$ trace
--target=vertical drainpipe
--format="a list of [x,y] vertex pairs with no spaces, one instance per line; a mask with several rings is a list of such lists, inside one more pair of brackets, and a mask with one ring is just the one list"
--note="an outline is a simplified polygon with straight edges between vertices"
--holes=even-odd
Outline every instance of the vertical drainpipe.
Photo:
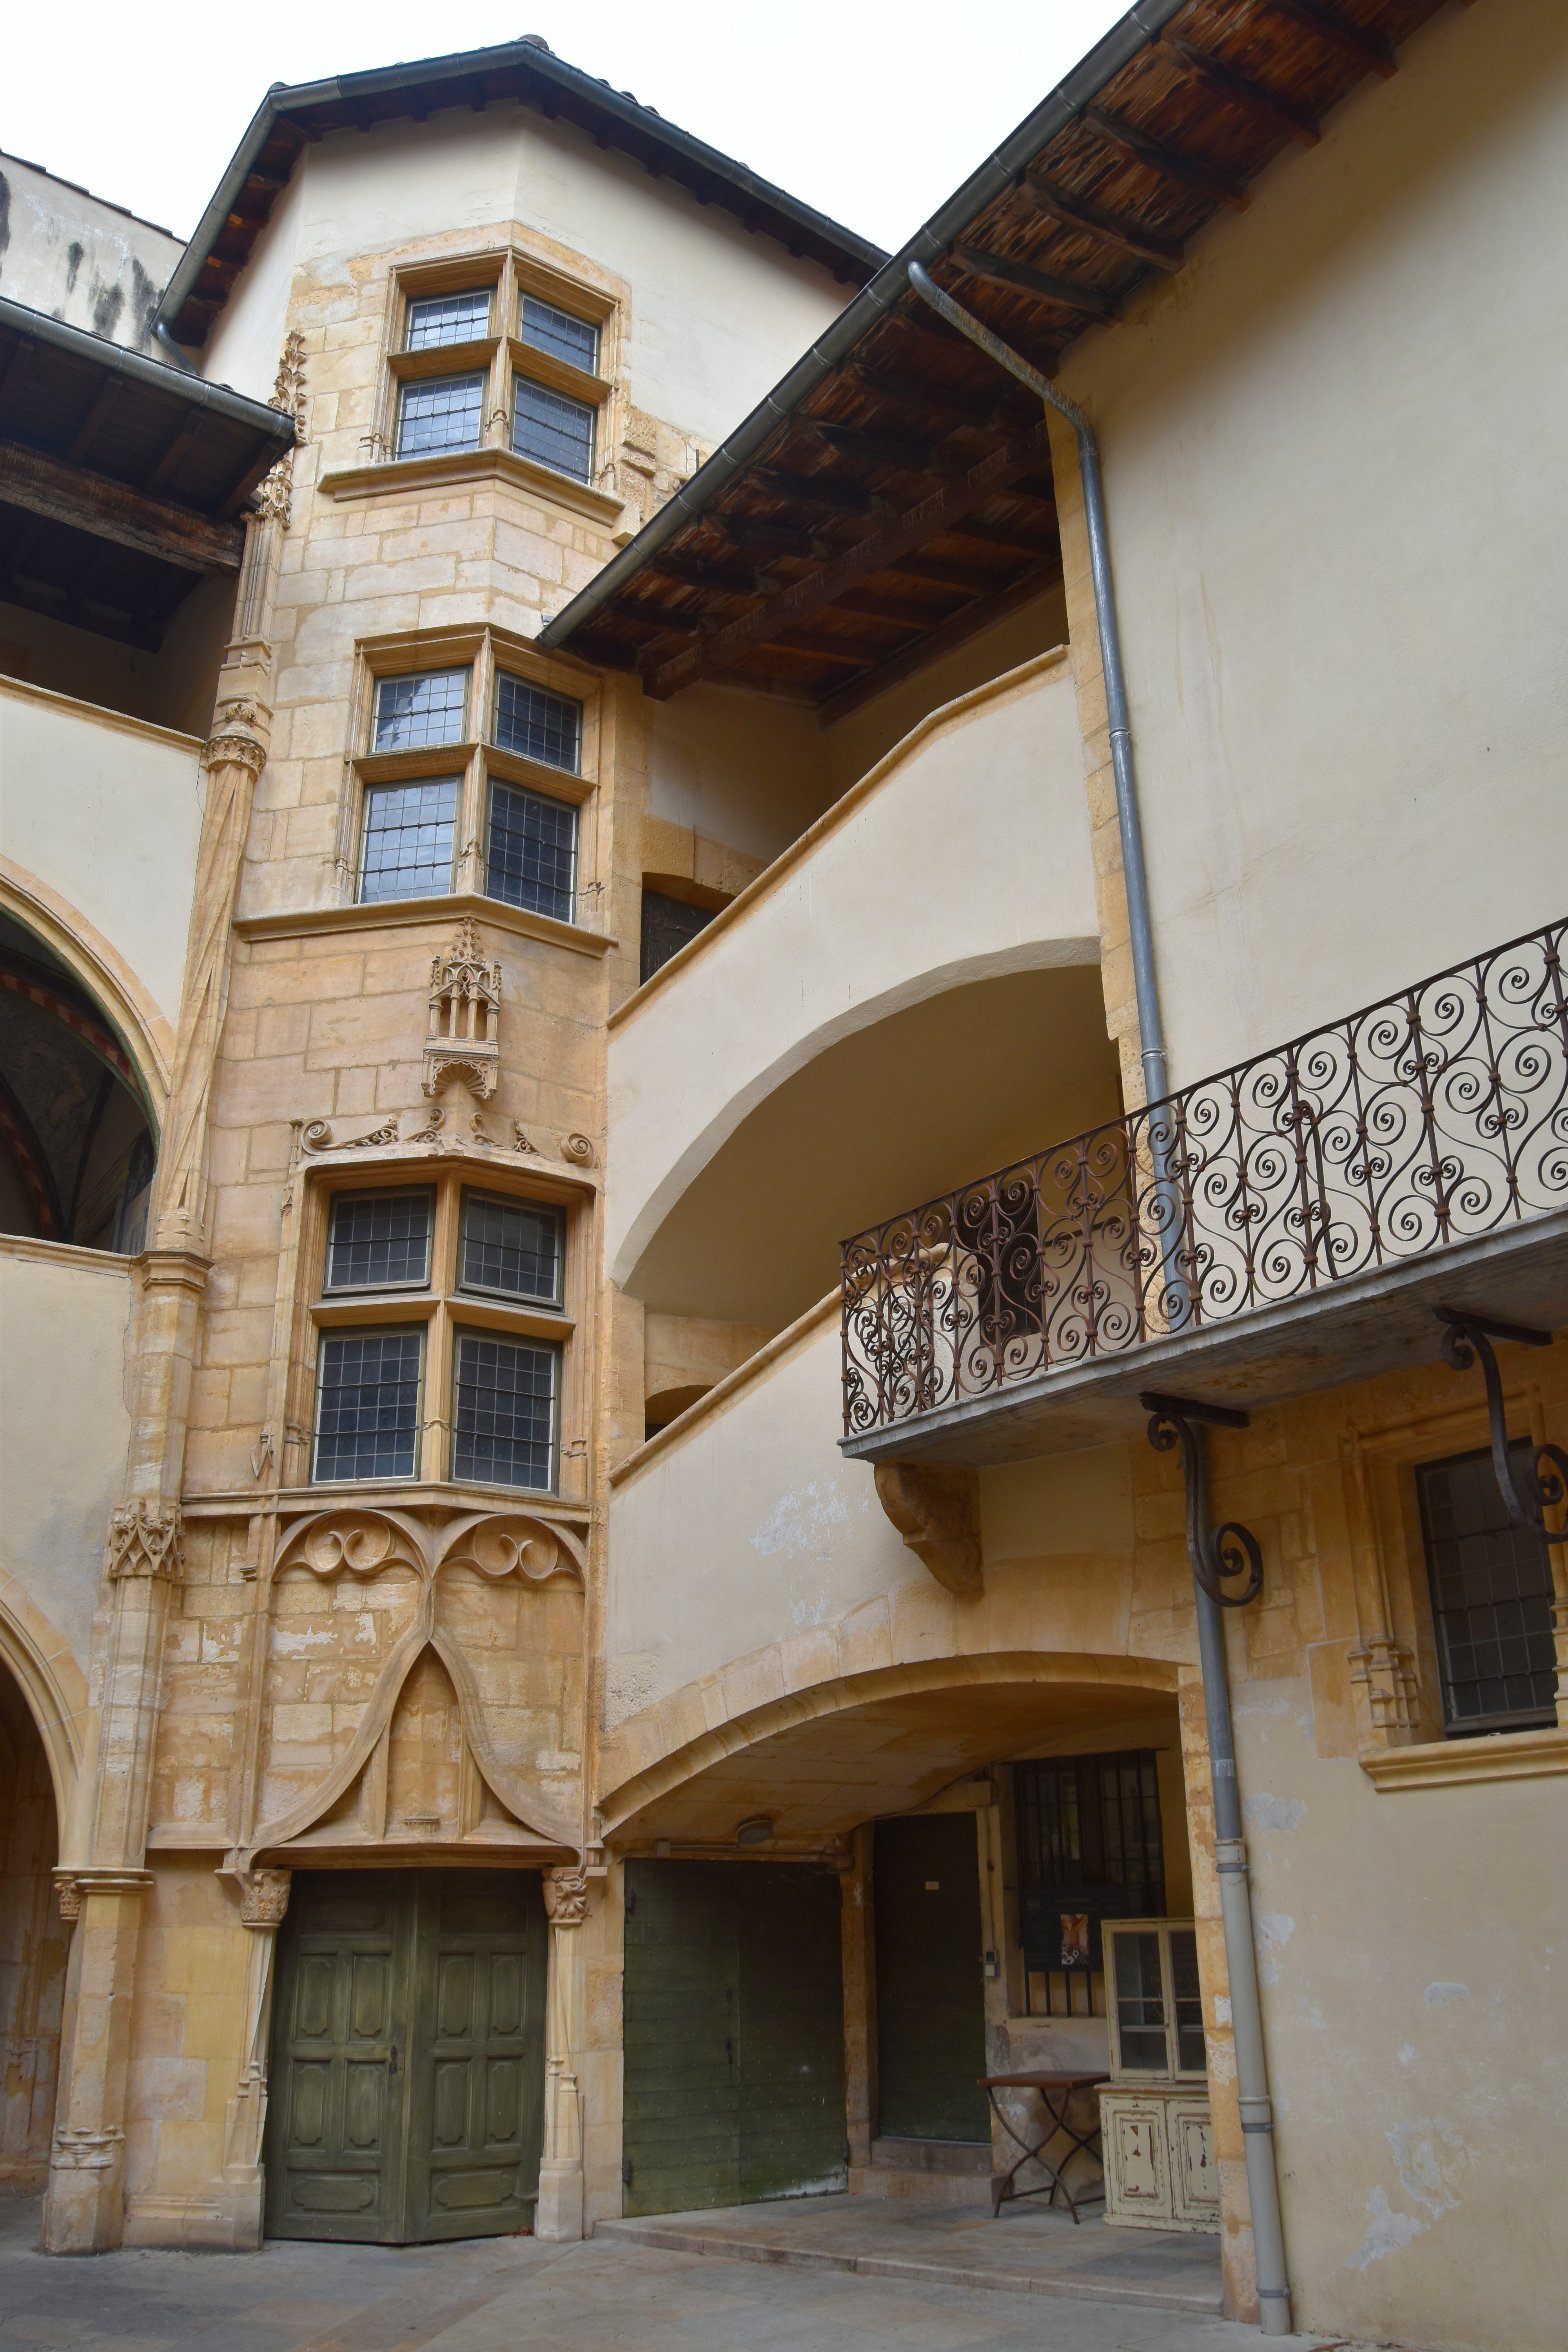
[[[1242,1820],[1221,1608],[1194,1578],[1233,2031],[1263,2334],[1286,2336],[1291,2321]],[[910,287],[931,309],[1071,424],[1078,444],[1106,698],[1147,1101],[1160,1102],[1170,1090],[1153,954],[1151,914],[1098,446],[1085,413],[910,261]],[[1152,1136],[1157,1186],[1163,1181],[1163,1148]]]

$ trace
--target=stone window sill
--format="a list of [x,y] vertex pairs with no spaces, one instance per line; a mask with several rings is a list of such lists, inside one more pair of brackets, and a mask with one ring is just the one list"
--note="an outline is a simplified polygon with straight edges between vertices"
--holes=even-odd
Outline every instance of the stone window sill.
[[1568,1727],[1548,1726],[1538,1729],[1455,1739],[1363,1752],[1358,1760],[1379,1792],[1495,1780],[1513,1780],[1568,1773]]
[[552,499],[557,504],[610,528],[619,524],[624,510],[623,501],[507,449],[489,448],[408,459],[391,459],[367,466],[332,469],[321,475],[315,487],[324,496],[337,499],[402,493],[458,483],[493,480]]

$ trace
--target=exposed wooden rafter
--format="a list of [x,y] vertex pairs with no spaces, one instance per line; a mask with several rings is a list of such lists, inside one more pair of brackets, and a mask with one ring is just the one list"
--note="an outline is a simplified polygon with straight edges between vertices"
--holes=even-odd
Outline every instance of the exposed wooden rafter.
[[1037,299],[1102,319],[1115,310],[1116,297],[1037,269],[1008,257],[960,243],[952,247],[952,259],[967,275],[1028,292]]
[[0,444],[0,500],[44,518],[118,543],[193,572],[238,571],[243,540],[242,530],[148,496],[145,492],[77,468],[12,444]]

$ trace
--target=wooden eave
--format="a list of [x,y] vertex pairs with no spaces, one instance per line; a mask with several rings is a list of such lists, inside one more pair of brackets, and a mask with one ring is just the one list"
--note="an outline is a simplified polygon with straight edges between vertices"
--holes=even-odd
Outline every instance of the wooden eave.
[[[873,320],[843,360],[704,500],[695,477],[683,525],[649,544],[644,560],[574,627],[568,608],[551,642],[602,667],[636,672],[657,698],[706,677],[797,695],[838,710],[918,665],[921,646],[942,651],[1061,577],[1049,457],[1022,458],[1040,410],[1028,394],[908,292]],[[928,265],[934,278],[1048,376],[1079,334],[1114,323],[1147,277],[1179,269],[1188,240],[1221,210],[1245,207],[1247,187],[1288,147],[1313,142],[1322,119],[1370,73],[1391,73],[1397,47],[1437,10],[1436,0],[1190,0]],[[931,530],[900,546],[922,510]]]

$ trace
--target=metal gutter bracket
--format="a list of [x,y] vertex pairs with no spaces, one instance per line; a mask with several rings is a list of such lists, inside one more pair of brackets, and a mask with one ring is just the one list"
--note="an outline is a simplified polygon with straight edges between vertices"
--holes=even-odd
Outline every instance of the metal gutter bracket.
[[1445,1361],[1458,1372],[1470,1370],[1479,1360],[1486,1389],[1490,1444],[1496,1475],[1507,1512],[1514,1524],[1532,1530],[1547,1544],[1568,1544],[1568,1527],[1553,1532],[1545,1526],[1545,1510],[1562,1504],[1568,1494],[1568,1452],[1555,1444],[1544,1443],[1533,1447],[1534,1462],[1527,1465],[1511,1463],[1500,1370],[1490,1341],[1500,1339],[1528,1347],[1551,1347],[1553,1334],[1512,1323],[1482,1312],[1440,1307],[1434,1311],[1444,1328],[1441,1349]]
[[[1246,1850],[1243,1831],[1222,1608],[1245,1606],[1259,1594],[1263,1580],[1261,1549],[1250,1530],[1234,1521],[1211,1529],[1207,1488],[1205,1427],[1246,1428],[1251,1417],[1244,1411],[1146,1391],[1138,1400],[1150,1415],[1149,1440],[1159,1452],[1182,1447],[1186,1492],[1188,1547],[1194,1573],[1214,1812],[1215,1864],[1220,1891],[1240,2114],[1252,2223],[1261,2330],[1266,2336],[1289,2336],[1292,2327],[1290,2293],[1286,2265]],[[1226,1591],[1225,1582],[1245,1575],[1247,1582],[1239,1592]]]

